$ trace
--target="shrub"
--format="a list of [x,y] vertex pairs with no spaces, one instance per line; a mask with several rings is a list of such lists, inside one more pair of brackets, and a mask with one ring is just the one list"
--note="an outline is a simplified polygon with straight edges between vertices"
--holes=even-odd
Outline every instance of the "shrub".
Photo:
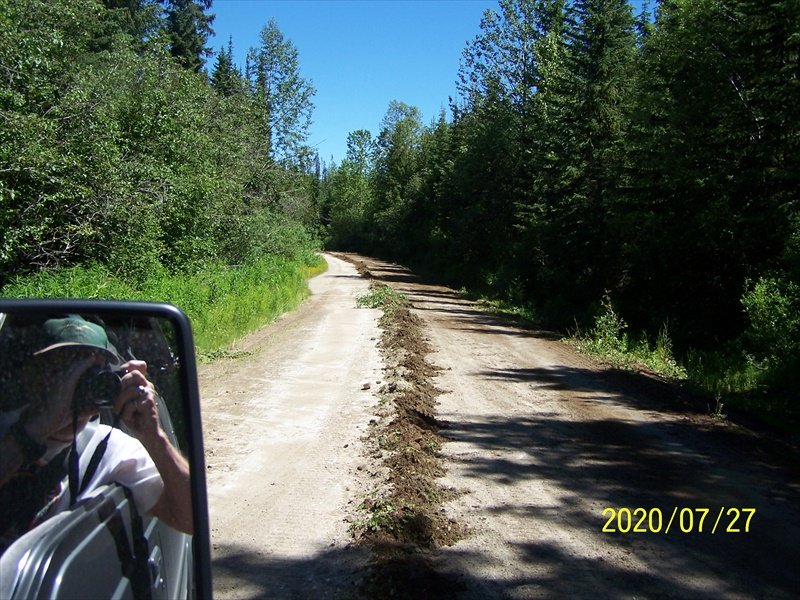
[[768,278],[761,278],[742,297],[742,303],[749,322],[745,335],[745,341],[749,349],[759,358],[768,362],[770,366],[776,367],[789,358],[800,354],[800,288],[794,282]]

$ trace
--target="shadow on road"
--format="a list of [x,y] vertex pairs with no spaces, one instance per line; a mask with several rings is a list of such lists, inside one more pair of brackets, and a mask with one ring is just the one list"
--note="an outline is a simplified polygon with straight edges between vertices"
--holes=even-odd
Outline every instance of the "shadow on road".
[[215,545],[212,563],[215,598],[263,598],[284,599],[309,597],[326,598],[337,598],[354,594],[358,588],[363,571],[359,564],[366,564],[367,555],[361,548],[347,548],[330,550],[307,558],[265,557],[252,552],[245,547]]
[[215,549],[219,556],[213,560],[214,598],[267,598],[279,600],[328,599],[378,599],[387,598],[410,599],[438,599],[457,598],[464,590],[485,588],[485,583],[474,580],[462,573],[449,574],[446,567],[435,570],[417,551],[408,547],[374,548],[375,556],[380,557],[382,551],[388,552],[393,558],[380,560],[380,570],[374,570],[374,560],[370,562],[370,550],[359,545],[327,550],[307,558],[259,557],[241,547],[224,546]]
[[[574,421],[545,413],[513,420],[503,416],[447,421],[444,433],[449,440],[480,448],[462,459],[451,457],[466,476],[495,482],[498,486],[545,486],[562,490],[558,503],[549,507],[536,504],[494,506],[489,512],[527,515],[547,527],[570,530],[593,537],[597,548],[614,547],[648,562],[646,573],[611,568],[599,557],[595,560],[569,553],[568,548],[538,539],[516,547],[517,558],[529,565],[533,573],[546,566],[547,581],[530,580],[544,597],[591,592],[591,584],[608,580],[612,590],[648,590],[649,597],[703,597],[702,589],[682,587],[682,579],[715,580],[714,594],[720,593],[719,580],[729,585],[727,592],[755,597],[788,598],[795,596],[800,577],[791,565],[800,563],[800,493],[790,466],[759,461],[758,447],[748,434],[703,427],[689,429],[679,421],[641,422],[612,420]],[[613,533],[601,532],[611,515],[605,508],[645,509],[612,522]],[[746,514],[739,511],[744,508],[757,509],[745,533]],[[700,533],[700,508],[709,508]],[[667,535],[668,520],[676,508],[676,519]],[[535,374],[526,373],[527,380],[535,381]],[[633,533],[635,525],[646,531]],[[711,533],[720,514],[716,533]],[[554,379],[547,373],[545,383]]]
[[[732,425],[721,426],[707,416],[707,407],[673,385],[645,375],[604,369],[561,366],[522,368],[482,363],[486,368],[468,374],[481,380],[500,381],[543,390],[542,407],[534,413],[440,416],[451,468],[476,484],[464,486],[465,497],[488,482],[525,493],[496,494],[490,503],[472,506],[477,515],[497,516],[494,527],[515,522],[511,515],[530,516],[536,531],[521,543],[508,542],[506,560],[525,567],[506,579],[478,580],[457,566],[494,559],[490,551],[476,556],[455,548],[442,548],[432,557],[438,573],[462,584],[466,598],[646,597],[651,598],[718,597],[795,598],[800,585],[800,499],[797,458],[765,435]],[[521,320],[489,314],[451,290],[426,283],[400,266],[380,264],[370,267],[375,280],[390,282],[433,320],[442,319],[451,330],[490,335],[555,339],[552,333],[538,331]],[[459,590],[448,596],[413,595],[397,597],[463,597]],[[755,509],[747,530],[745,509]],[[572,411],[560,411],[560,402],[570,402]],[[603,405],[615,405],[615,412],[600,410]],[[550,532],[568,532],[567,536],[551,536]],[[555,493],[536,494],[542,487]],[[602,531],[607,522],[612,532]]]

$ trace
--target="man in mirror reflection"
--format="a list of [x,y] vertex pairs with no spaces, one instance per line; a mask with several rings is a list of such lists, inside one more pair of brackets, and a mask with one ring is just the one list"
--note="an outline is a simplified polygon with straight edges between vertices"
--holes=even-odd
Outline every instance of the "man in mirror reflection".
[[[147,364],[140,360],[123,360],[110,342],[104,327],[77,316],[50,319],[15,339],[9,323],[0,332],[0,337],[11,335],[13,343],[4,345],[1,351],[14,353],[15,372],[3,372],[0,426],[0,554],[19,537],[53,516],[99,493],[105,485],[115,483],[129,489],[140,515],[152,514],[179,531],[191,534],[193,526],[189,467],[187,461],[171,443],[160,425],[156,391],[147,374]],[[113,411],[114,421],[125,426],[130,435],[118,428],[100,423],[96,418],[103,407]]]

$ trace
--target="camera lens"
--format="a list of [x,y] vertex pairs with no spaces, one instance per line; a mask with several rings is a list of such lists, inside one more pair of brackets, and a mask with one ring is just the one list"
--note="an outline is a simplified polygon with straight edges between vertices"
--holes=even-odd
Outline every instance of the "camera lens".
[[78,410],[91,406],[101,407],[106,406],[112,406],[120,392],[121,384],[119,376],[108,367],[92,367],[83,374],[77,384],[73,400]]

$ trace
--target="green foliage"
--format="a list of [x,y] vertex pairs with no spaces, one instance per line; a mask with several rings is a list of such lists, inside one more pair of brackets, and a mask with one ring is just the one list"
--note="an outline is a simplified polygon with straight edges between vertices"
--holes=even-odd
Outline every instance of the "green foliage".
[[749,324],[745,334],[748,346],[758,359],[767,361],[772,366],[800,356],[800,286],[790,281],[784,281],[768,278],[761,278],[750,287],[743,297],[742,302]]
[[[480,34],[466,47],[459,75],[459,98],[426,128],[416,108],[393,100],[375,140],[363,129],[350,135],[347,160],[323,173],[305,143],[314,87],[300,75],[298,52],[270,21],[242,76],[232,62],[231,44],[220,54],[210,82],[198,72],[210,19],[210,0],[170,0],[164,16],[147,0],[0,0],[0,284],[32,285],[31,293],[51,293],[69,283],[86,294],[162,292],[147,282],[171,278],[225,296],[228,281],[209,274],[210,289],[191,277],[275,261],[313,265],[317,240],[324,232],[332,245],[381,253],[437,270],[457,286],[466,285],[500,301],[529,307],[546,325],[593,324],[590,342],[606,353],[640,356],[679,378],[672,352],[685,357],[691,377],[732,406],[729,395],[750,394],[753,402],[790,415],[800,369],[800,204],[800,61],[800,11],[795,0],[675,0],[659,3],[654,22],[635,21],[625,0],[503,0],[482,21]],[[596,302],[606,289],[616,299],[604,300],[594,321]]]
[[260,31],[260,47],[249,49],[251,72],[246,74],[250,80],[261,115],[270,138],[270,155],[276,162],[295,164],[304,162],[304,144],[308,135],[313,107],[312,98],[316,92],[311,83],[300,75],[298,51],[292,42],[284,37],[275,20],[271,19]]
[[208,39],[213,32],[212,26],[214,15],[205,13],[211,8],[212,0],[166,0],[166,29],[169,40],[170,53],[182,67],[199,73],[205,62],[205,57],[211,53],[205,45]]
[[226,97],[243,93],[245,89],[244,79],[241,73],[234,63],[233,48],[233,42],[231,36],[227,48],[219,51],[211,76],[211,84],[218,93]]
[[672,345],[666,325],[661,328],[653,345],[644,336],[637,341],[631,340],[626,332],[628,325],[622,317],[615,310],[608,294],[602,298],[600,310],[594,320],[594,326],[587,336],[582,336],[579,331],[569,340],[579,351],[599,356],[617,368],[634,369],[644,368],[674,379],[685,379],[687,375],[686,370],[676,362],[672,352]]
[[328,225],[328,243],[330,247],[343,249],[359,247],[359,241],[366,237],[363,230],[366,217],[366,208],[371,205],[372,189],[367,177],[358,173],[349,161],[345,160],[340,167],[333,167],[328,175],[326,190],[329,197],[326,207],[326,214]]
[[[582,344],[626,364],[637,362],[676,378],[688,376],[729,406],[751,406],[789,415],[793,409],[787,399],[800,383],[798,288],[800,284],[800,85],[800,10],[795,0],[675,0],[659,3],[652,20],[647,10],[636,20],[627,0],[502,0],[484,15],[479,35],[466,46],[458,76],[459,99],[451,102],[451,113],[423,128],[407,106],[394,101],[380,130],[376,160],[367,177],[356,181],[346,168],[332,174],[324,186],[333,242],[403,260],[499,301],[531,308],[543,325],[564,329],[574,322],[592,330]],[[607,298],[595,313],[596,303],[606,289],[616,299],[613,308]],[[750,401],[725,395],[751,394]],[[357,199],[369,199],[363,212]]]
[[52,272],[41,272],[34,275],[17,277],[2,289],[2,296],[9,298],[84,298],[142,300],[168,302],[181,308],[192,321],[198,353],[204,354],[219,351],[247,333],[269,322],[279,315],[296,307],[309,293],[304,281],[309,273],[304,262],[278,257],[259,260],[234,268],[221,263],[210,263],[194,274],[170,275],[164,272],[151,274],[137,284],[133,284],[124,277],[117,276],[101,265],[79,266]]
[[44,271],[28,276],[17,276],[2,288],[2,296],[8,298],[70,298],[109,299],[136,299],[138,295],[134,287],[116,277],[103,265],[94,264],[86,266],[79,266],[50,272]]
[[370,231],[371,242],[384,247],[390,252],[402,252],[408,240],[405,234],[409,210],[416,196],[419,184],[417,153],[422,133],[421,114],[418,108],[398,101],[391,101],[381,125],[381,129],[377,139],[372,201],[365,215],[368,222],[372,222],[374,226]]
[[688,353],[685,361],[688,380],[693,388],[715,398],[743,397],[756,391],[763,376],[763,371],[739,350],[734,347],[727,347],[712,352],[694,350]]
[[366,130],[357,130],[349,134],[347,140],[347,157],[340,166],[333,165],[325,175],[322,194],[323,218],[327,226],[328,245],[333,248],[348,249],[364,247],[368,237],[365,225],[368,219],[368,211],[373,205],[373,187],[371,177],[376,148],[371,133]]
[[[495,299],[480,298],[478,301],[479,306],[484,310],[493,314],[501,315],[510,317],[514,319],[520,319],[525,322],[532,325],[540,324],[543,321],[534,308],[530,306],[518,305],[507,301]],[[461,290],[462,295],[468,297],[471,295],[465,290]]]
[[356,306],[360,308],[382,309],[385,313],[408,304],[408,300],[406,296],[385,284],[370,285],[369,291],[359,295],[356,298]]
[[[0,294],[9,297],[74,297],[168,301],[182,307],[193,321],[200,351],[215,351],[295,305],[306,295],[305,277],[320,269],[315,232],[318,219],[313,176],[291,165],[277,166],[269,159],[269,152],[288,150],[273,144],[263,118],[263,103],[246,87],[232,62],[231,44],[225,54],[228,79],[212,87],[200,70],[211,19],[206,13],[211,0],[170,0],[164,16],[150,0],[0,0],[0,211]],[[278,89],[274,101],[286,101],[286,90]]]
[[366,502],[359,505],[359,510],[369,511],[369,518],[362,524],[368,531],[377,532],[383,531],[388,532],[395,531],[398,525],[397,520],[399,513],[390,499],[381,498],[374,502]]
[[786,28],[789,23],[797,30],[800,14],[787,10],[790,3],[776,2],[774,9],[763,3],[705,0],[672,2],[660,7],[655,30],[643,44],[640,68],[638,101],[629,144],[632,184],[618,217],[620,235],[625,237],[625,276],[629,290],[624,301],[636,321],[652,326],[651,319],[670,318],[680,336],[680,345],[708,348],[736,337],[746,326],[739,302],[746,283],[777,267],[796,207],[791,206],[799,188],[796,165],[798,135],[795,123],[798,87],[787,84],[794,42]]
[[139,34],[154,29],[148,7],[135,2],[107,2],[108,10],[91,0],[42,2],[38,0],[8,0],[1,14],[0,56],[8,67],[0,80],[0,114],[5,124],[0,133],[0,286],[15,275],[88,264],[104,265],[109,271],[140,282],[152,272],[191,273],[218,261],[238,265],[258,257],[307,255],[316,247],[310,232],[318,218],[309,174],[292,169],[276,168],[268,162],[269,138],[264,136],[257,101],[242,86],[239,94],[216,94],[203,77],[175,63],[157,35],[145,43]]
[[628,327],[624,320],[617,314],[613,307],[610,297],[606,294],[603,298],[601,304],[601,310],[595,319],[594,326],[591,337],[593,343],[599,351],[605,351],[611,354],[618,354],[624,352],[628,346],[628,340],[625,331]]

